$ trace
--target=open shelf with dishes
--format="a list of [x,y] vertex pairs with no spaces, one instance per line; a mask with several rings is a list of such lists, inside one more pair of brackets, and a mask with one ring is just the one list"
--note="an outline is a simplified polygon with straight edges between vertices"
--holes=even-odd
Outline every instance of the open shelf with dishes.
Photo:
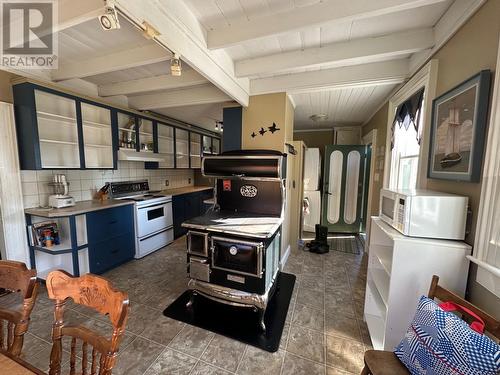
[[138,118],[139,132],[139,152],[154,152],[154,140],[153,121],[142,118]]

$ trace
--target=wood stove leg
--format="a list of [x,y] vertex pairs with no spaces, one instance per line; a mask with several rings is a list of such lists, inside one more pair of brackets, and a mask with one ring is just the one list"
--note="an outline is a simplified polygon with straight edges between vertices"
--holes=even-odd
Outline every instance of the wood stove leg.
[[189,301],[186,304],[186,308],[191,309],[193,305],[195,300],[196,293],[193,291],[191,294]]
[[265,316],[266,309],[260,309],[258,310],[259,316],[259,322],[261,330],[264,332],[266,331],[265,318],[264,320]]

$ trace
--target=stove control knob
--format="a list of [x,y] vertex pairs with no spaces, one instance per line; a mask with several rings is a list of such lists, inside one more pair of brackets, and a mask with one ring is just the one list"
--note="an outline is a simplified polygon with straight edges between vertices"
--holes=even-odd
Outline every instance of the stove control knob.
[[238,248],[235,246],[231,246],[229,250],[230,254],[232,255],[236,255],[238,251]]

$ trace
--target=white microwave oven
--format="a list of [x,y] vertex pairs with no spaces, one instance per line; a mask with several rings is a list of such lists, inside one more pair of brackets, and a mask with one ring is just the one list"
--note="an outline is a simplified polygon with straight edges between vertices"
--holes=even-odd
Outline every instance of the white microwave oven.
[[381,189],[379,216],[383,220],[406,236],[442,239],[463,240],[465,237],[465,232],[467,217],[468,197],[427,190],[395,190]]

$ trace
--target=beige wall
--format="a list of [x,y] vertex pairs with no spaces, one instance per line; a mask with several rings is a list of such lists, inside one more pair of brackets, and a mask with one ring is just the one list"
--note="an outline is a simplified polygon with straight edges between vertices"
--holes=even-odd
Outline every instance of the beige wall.
[[11,84],[11,80],[17,76],[8,72],[0,70],[0,101],[5,102],[12,103],[13,101],[12,88]]
[[[499,17],[500,13],[500,0],[489,0],[467,24],[435,55],[439,62],[437,89],[437,95],[440,95],[483,69],[490,69],[495,75],[500,29]],[[473,214],[471,234],[467,236],[466,241],[473,246],[474,242],[481,189],[481,183],[472,183],[448,181],[433,179],[427,179],[427,189],[454,193],[468,196]],[[485,309],[500,318],[500,300],[475,281],[477,268],[473,263],[469,274],[468,297],[473,303],[480,305]]]
[[[277,150],[283,152],[287,151],[285,144],[293,141],[294,108],[286,93],[258,95],[249,97],[249,107],[243,108],[242,121],[242,149],[266,149]],[[282,231],[282,256],[287,249],[289,245],[296,242],[299,238],[290,238],[289,229],[290,215],[300,215],[300,212],[292,213],[291,206],[291,182],[293,179],[293,161],[291,156],[287,161],[286,197],[287,201],[285,209]],[[265,130],[275,122],[279,130],[273,134],[268,131],[262,136],[258,133],[262,126]],[[250,137],[253,132],[257,135],[254,137]]]
[[[485,4],[432,58],[439,60],[437,83],[437,97],[483,69],[490,69],[494,75],[496,68],[496,62],[500,32],[500,23],[497,18],[500,13],[500,0],[488,0]],[[427,188],[434,190],[459,194],[468,196],[473,211],[472,232],[466,238],[466,242],[473,245],[481,190],[481,183],[473,183],[459,182],[431,179],[427,179]],[[471,264],[467,296],[470,301],[480,306],[500,318],[500,300],[490,293],[475,281],[476,266]],[[377,128],[379,133],[376,138],[385,144],[385,138],[387,122],[379,111],[363,129],[363,135],[373,128]]]
[[[376,147],[385,149],[386,144],[386,140],[388,117],[388,103],[386,103],[371,119],[362,129],[362,136],[366,135],[375,129],[377,130]],[[377,155],[377,150],[372,149],[372,158],[375,158],[375,169],[374,173],[379,173],[378,181],[373,181],[373,185],[371,187],[372,191],[371,204],[371,211],[368,215],[378,215],[380,194],[380,190],[383,186],[383,169],[377,169],[378,164],[383,164],[384,156]]]
[[[287,103],[289,103],[286,93],[278,93],[274,94],[259,95],[250,97],[248,107],[243,108],[242,121],[242,149],[271,149],[284,151],[284,145],[286,138],[290,133],[290,129],[287,129]],[[262,126],[266,131],[268,126],[272,126],[273,122],[281,129],[273,134],[268,131],[262,136],[258,133]],[[293,115],[291,121],[291,127],[293,130]],[[257,136],[253,138],[250,136],[253,132]],[[291,119],[288,119],[289,124]]]
[[326,145],[330,145],[334,144],[334,130],[332,129],[330,130],[319,131],[297,132],[293,132],[293,138],[296,142],[300,140],[304,142],[308,148],[320,148],[320,153],[323,158],[324,154],[324,150]]

